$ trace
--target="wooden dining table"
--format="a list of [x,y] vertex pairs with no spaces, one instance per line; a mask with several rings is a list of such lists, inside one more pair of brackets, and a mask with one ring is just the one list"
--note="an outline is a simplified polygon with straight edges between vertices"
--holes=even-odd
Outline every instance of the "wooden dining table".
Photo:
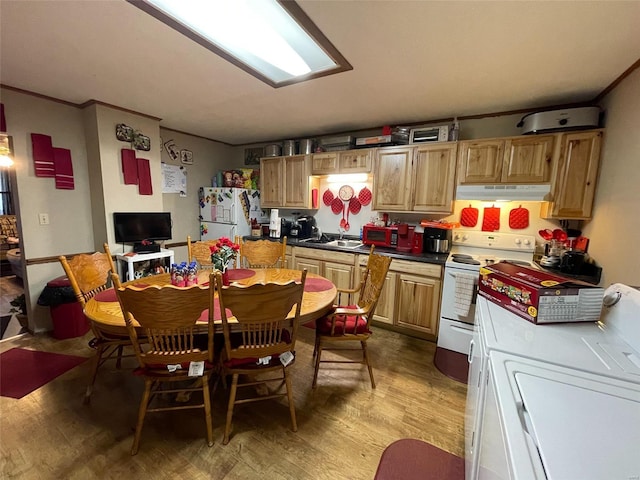
[[[337,294],[336,286],[329,280],[317,274],[307,273],[301,308],[300,319],[301,324],[315,320],[327,314],[331,309]],[[97,294],[86,303],[84,311],[85,315],[103,332],[119,335],[128,335],[124,318],[114,290],[109,289]],[[247,286],[262,283],[285,283],[294,280],[300,280],[302,271],[298,270],[276,268],[229,269],[229,279],[232,284]],[[153,285],[167,285],[171,283],[171,275],[166,273],[141,278],[123,283],[123,286],[136,285],[141,287]],[[198,284],[208,286],[210,270],[202,269],[198,274]],[[222,321],[219,314],[215,316],[216,331],[222,331]],[[202,315],[203,323],[207,322],[206,315]],[[290,315],[294,316],[294,309]]]

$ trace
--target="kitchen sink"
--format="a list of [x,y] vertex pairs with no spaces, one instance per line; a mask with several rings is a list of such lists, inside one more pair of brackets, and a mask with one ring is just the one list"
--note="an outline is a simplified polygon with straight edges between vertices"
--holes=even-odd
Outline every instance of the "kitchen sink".
[[334,240],[326,243],[326,245],[345,248],[354,249],[359,247],[363,245],[363,243],[359,240],[341,240],[337,239],[339,240]]

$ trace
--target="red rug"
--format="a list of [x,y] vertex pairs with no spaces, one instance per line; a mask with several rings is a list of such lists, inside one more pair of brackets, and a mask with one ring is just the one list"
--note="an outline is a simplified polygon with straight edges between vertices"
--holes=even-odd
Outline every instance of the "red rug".
[[0,396],[9,397],[19,399],[39,388],[71,369],[88,360],[88,358],[55,353],[44,352],[18,348],[14,348],[0,354]]
[[401,439],[389,445],[382,454],[374,480],[464,480],[465,474],[464,459],[440,449],[423,441],[415,439]]

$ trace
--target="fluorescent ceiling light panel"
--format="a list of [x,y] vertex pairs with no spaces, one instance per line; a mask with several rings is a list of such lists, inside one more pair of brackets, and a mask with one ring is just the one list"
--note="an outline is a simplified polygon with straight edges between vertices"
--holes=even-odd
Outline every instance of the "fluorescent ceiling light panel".
[[304,13],[294,1],[281,2],[272,0],[128,0],[133,4],[248,72],[275,87],[282,86],[317,77],[352,69],[348,63]]

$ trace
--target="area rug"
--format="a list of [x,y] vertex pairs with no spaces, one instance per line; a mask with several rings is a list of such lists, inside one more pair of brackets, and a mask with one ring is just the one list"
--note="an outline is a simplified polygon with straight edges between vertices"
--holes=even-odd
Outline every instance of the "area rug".
[[44,352],[18,348],[14,348],[0,354],[0,396],[9,397],[19,399],[39,388],[71,369],[88,360],[88,358],[63,354]]
[[464,480],[465,472],[463,459],[421,440],[413,439],[401,439],[389,445],[382,454],[374,480]]

